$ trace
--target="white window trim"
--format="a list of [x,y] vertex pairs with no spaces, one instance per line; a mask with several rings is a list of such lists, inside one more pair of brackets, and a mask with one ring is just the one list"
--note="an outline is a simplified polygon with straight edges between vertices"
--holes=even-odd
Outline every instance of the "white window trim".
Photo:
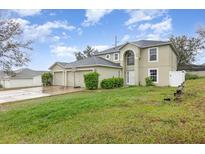
[[157,70],[157,81],[156,82],[152,82],[158,84],[159,82],[159,69],[157,68],[148,68],[148,77],[150,77],[150,70]]
[[[110,54],[106,54],[105,57],[106,59],[110,59]],[[109,56],[109,58],[106,57]]]
[[[119,60],[119,53],[115,53],[113,54],[114,58],[113,56],[113,61],[120,61]],[[118,55],[118,59],[117,60],[115,59],[115,55]]]
[[[152,48],[148,48],[148,62],[158,62],[158,47],[154,47]],[[152,61],[154,60],[150,61],[150,50],[155,48],[156,50],[156,55],[157,53],[156,60]]]

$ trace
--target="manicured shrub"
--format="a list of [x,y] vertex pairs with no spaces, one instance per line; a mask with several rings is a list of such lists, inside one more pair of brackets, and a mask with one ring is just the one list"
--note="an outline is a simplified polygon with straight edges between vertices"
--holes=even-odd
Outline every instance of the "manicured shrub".
[[94,72],[90,73],[84,74],[84,81],[86,88],[90,90],[94,90],[98,88],[99,76],[100,75],[96,72]]
[[151,78],[150,77],[147,77],[145,78],[146,86],[155,86]]
[[200,77],[198,75],[194,74],[186,73],[185,78],[185,80],[191,80],[198,79]]
[[114,88],[123,87],[123,78],[116,78],[115,77],[111,78],[105,79],[101,81],[101,88],[106,89],[110,89]]
[[43,86],[51,86],[52,84],[53,77],[52,73],[48,72],[44,73],[43,73],[41,77],[42,79]]

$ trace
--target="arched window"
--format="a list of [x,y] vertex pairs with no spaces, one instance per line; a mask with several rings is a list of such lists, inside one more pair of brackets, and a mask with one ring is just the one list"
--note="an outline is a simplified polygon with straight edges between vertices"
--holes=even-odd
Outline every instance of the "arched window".
[[131,51],[127,51],[126,55],[126,59],[127,65],[134,65],[134,53]]

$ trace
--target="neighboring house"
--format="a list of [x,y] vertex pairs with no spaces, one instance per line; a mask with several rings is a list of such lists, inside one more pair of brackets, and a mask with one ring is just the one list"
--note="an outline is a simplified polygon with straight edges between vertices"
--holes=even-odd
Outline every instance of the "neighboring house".
[[179,67],[178,70],[184,70],[188,73],[193,74],[195,74],[199,76],[203,76],[201,77],[205,76],[205,65],[204,64],[200,65],[190,64],[191,65],[186,65],[182,67]]
[[14,88],[27,87],[42,86],[42,84],[41,75],[46,71],[37,71],[26,68],[22,69],[16,70],[10,76],[6,74],[2,71],[0,71],[0,84],[5,88]]
[[113,77],[123,77],[126,85],[145,85],[145,77],[151,76],[154,83],[158,86],[165,86],[169,85],[169,71],[176,71],[177,67],[177,52],[173,45],[169,42],[160,41],[140,40],[141,41],[129,42],[97,53],[92,57],[70,63],[56,62],[49,68],[53,74],[53,84],[56,85],[68,86],[77,87],[85,87],[84,83],[83,74],[94,71],[98,72],[100,75],[100,81],[103,79]]

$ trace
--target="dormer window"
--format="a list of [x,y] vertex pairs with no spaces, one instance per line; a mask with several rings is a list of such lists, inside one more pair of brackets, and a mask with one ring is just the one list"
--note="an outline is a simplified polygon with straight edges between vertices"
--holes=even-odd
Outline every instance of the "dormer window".
[[110,59],[110,54],[106,54],[105,58],[106,56],[106,59]]
[[149,48],[148,51],[148,58],[149,62],[157,62],[158,60],[158,48]]
[[119,61],[119,53],[114,53],[114,61]]

